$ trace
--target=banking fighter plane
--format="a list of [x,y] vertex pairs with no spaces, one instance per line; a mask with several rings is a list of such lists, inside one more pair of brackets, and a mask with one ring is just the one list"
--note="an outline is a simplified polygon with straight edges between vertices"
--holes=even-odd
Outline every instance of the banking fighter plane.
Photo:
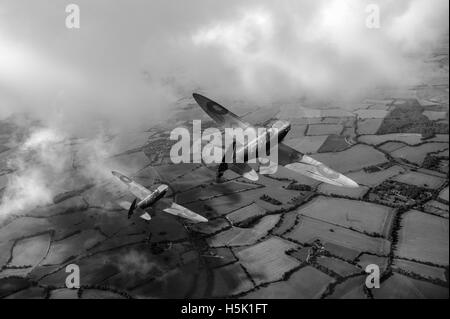
[[165,184],[153,185],[150,190],[124,175],[118,172],[114,171],[111,173],[120,181],[128,187],[128,189],[136,198],[132,203],[125,201],[117,203],[123,208],[128,211],[128,218],[130,218],[135,212],[139,214],[141,218],[148,221],[151,220],[151,214],[160,211],[184,218],[194,222],[208,222],[208,220],[202,216],[193,212],[186,208],[173,202],[172,200],[164,197],[169,187]]
[[[319,181],[338,186],[353,188],[359,187],[357,183],[351,179],[333,170],[322,163],[288,146],[282,142],[285,137],[288,133],[291,127],[289,121],[278,120],[269,127],[266,127],[267,131],[273,133],[270,138],[271,140],[269,152],[273,151],[272,142],[276,142],[278,146],[278,163],[272,163],[268,158],[257,155],[261,163],[267,162],[270,164],[262,171],[260,166],[259,174],[273,174],[276,170],[278,164],[296,173],[302,174]],[[193,97],[199,105],[217,124],[223,128],[240,128],[244,130],[251,128],[256,131],[257,128],[246,122],[236,115],[217,103],[199,94],[194,93]],[[243,176],[253,181],[258,179],[257,172],[245,162],[241,163],[225,163],[225,156],[218,168],[217,175],[219,179],[228,168]],[[250,146],[254,148],[260,143],[267,143],[267,140],[257,140],[253,141],[248,141],[246,144],[237,146],[233,143],[234,153],[248,155]],[[260,139],[259,135],[256,139]]]

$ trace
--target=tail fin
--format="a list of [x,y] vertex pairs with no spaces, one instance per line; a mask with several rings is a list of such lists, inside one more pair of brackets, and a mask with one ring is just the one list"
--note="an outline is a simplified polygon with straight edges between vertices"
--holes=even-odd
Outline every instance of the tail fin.
[[227,162],[226,163],[227,154],[228,156],[229,152],[232,152],[231,157],[232,155],[234,160],[236,146],[236,142],[234,139],[232,146],[231,146],[226,150],[221,162],[217,169],[217,173],[216,178],[218,180],[220,180],[226,170],[227,171],[229,168],[229,166]]
[[136,207],[136,205],[137,199],[135,199],[132,203],[129,209],[128,214],[128,219],[130,219],[133,214]]

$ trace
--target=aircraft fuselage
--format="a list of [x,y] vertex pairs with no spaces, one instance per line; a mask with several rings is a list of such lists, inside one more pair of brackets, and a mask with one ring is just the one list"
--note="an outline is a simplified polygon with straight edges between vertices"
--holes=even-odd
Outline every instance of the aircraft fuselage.
[[258,150],[265,150],[269,152],[269,154],[261,154],[262,156],[269,155],[272,148],[278,143],[281,143],[286,136],[290,130],[291,126],[289,122],[285,121],[276,121],[270,128],[266,129],[265,133],[260,135],[256,133],[256,138],[246,144],[242,145],[237,145],[235,150],[236,154],[236,159],[244,159],[244,163],[245,162],[252,158],[259,157]]
[[158,188],[151,194],[137,203],[137,207],[144,209],[148,208],[158,201],[159,199],[163,198],[167,191],[168,187],[168,186],[163,184],[163,185],[158,186]]

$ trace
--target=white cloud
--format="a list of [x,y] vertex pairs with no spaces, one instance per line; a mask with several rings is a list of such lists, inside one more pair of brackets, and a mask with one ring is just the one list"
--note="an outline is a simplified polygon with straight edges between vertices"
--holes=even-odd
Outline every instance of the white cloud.
[[[32,112],[49,122],[56,121],[67,130],[86,131],[86,118],[105,118],[117,125],[123,122],[130,126],[164,118],[173,101],[199,87],[213,96],[246,98],[251,101],[267,100],[273,102],[284,96],[323,98],[351,97],[380,84],[393,86],[408,85],[416,81],[426,49],[439,43],[443,33],[448,32],[448,1],[409,0],[405,1],[385,0],[364,1],[340,0],[229,1],[225,3],[197,0],[175,5],[166,1],[118,1],[113,5],[106,1],[77,1],[81,11],[81,29],[66,30],[64,4],[55,4],[42,0],[31,3],[23,1],[2,1],[3,14],[0,23],[0,46],[5,53],[0,59],[0,95],[18,97],[14,105],[0,103],[0,113],[10,113],[11,108]],[[368,14],[365,9],[370,2],[380,5],[381,29],[366,29],[365,22]]]
[[[448,1],[436,0],[317,0],[243,1],[233,0],[222,2],[205,0],[177,1],[134,1],[78,0],[81,11],[81,29],[65,29],[65,2],[5,0],[0,5],[0,118],[12,113],[23,112],[42,121],[47,130],[33,133],[25,143],[14,163],[19,169],[11,181],[11,186],[5,194],[10,209],[16,209],[24,203],[31,206],[49,202],[55,182],[62,176],[70,160],[63,143],[57,142],[60,136],[81,136],[89,141],[82,154],[87,157],[93,171],[101,171],[100,159],[110,152],[98,139],[100,126],[109,132],[140,130],[166,118],[174,101],[200,87],[212,99],[245,99],[249,102],[277,102],[282,99],[306,97],[317,100],[358,99],[378,85],[396,87],[417,83],[424,72],[423,59],[433,47],[441,44],[442,36],[448,32]],[[364,8],[370,3],[380,4],[381,29],[367,29],[365,23],[367,13]],[[32,153],[38,155],[33,162],[26,158]]]

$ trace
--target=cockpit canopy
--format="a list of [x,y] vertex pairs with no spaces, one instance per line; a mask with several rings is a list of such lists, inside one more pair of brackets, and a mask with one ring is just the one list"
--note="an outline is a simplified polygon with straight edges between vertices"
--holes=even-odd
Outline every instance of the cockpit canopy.
[[272,128],[278,129],[279,132],[286,131],[287,133],[290,129],[291,125],[288,121],[278,120],[272,124]]
[[281,120],[277,120],[272,124],[271,129],[277,130],[278,132],[278,141],[281,142],[285,137],[287,135],[291,128],[291,124],[287,121]]

